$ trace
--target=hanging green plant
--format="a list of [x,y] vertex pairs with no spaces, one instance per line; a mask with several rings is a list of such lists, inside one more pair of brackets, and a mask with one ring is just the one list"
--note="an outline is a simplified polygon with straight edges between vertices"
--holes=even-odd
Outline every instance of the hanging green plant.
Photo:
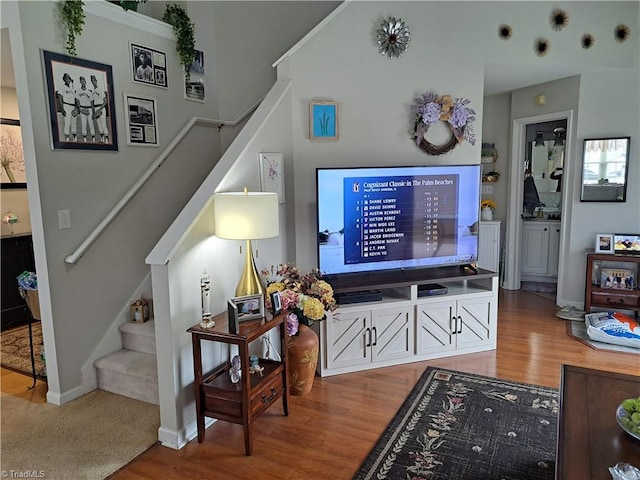
[[82,32],[85,21],[84,6],[84,2],[81,0],[63,0],[61,3],[61,8],[60,10],[63,23],[66,29],[66,33],[67,37],[65,47],[66,50],[69,55],[75,57],[77,53],[76,50],[75,40]]
[[195,55],[195,27],[185,10],[178,4],[166,5],[166,9],[162,17],[163,21],[171,25],[177,38],[176,50],[180,58],[180,62],[184,68],[186,79],[190,80],[190,67],[194,61]]

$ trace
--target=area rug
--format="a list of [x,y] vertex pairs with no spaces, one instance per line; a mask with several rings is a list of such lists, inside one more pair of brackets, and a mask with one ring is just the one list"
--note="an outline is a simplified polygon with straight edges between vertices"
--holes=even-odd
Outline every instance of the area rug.
[[116,471],[156,443],[160,421],[159,406],[107,392],[96,390],[61,406],[35,403],[3,393],[0,398],[2,412],[1,419],[1,451],[3,476],[15,478],[26,473],[32,478],[39,478],[67,480],[101,480]]
[[571,321],[567,322],[566,331],[567,335],[577,340],[595,350],[605,350],[640,356],[640,350],[626,346],[610,344],[601,342],[593,341],[588,337],[585,322],[584,320],[580,321]]
[[[30,353],[28,325],[24,325],[10,330],[4,331],[0,334],[1,340],[1,351],[0,363],[2,367],[31,376],[32,374],[32,367]],[[41,379],[46,379],[44,368],[44,364],[40,357],[42,337],[41,321],[36,321],[32,325],[36,375]]]
[[550,388],[512,382],[454,371],[428,367],[356,474],[354,480],[377,479],[397,480],[414,479],[481,480],[485,479],[516,480],[550,480],[554,478],[559,391]]
[[540,282],[523,281],[521,284],[521,290],[529,292],[535,292],[551,294],[555,294],[557,291],[557,284],[549,282]]

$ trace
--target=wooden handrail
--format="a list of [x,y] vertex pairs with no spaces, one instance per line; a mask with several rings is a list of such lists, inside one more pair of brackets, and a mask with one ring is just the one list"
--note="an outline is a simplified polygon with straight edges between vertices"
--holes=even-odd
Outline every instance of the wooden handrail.
[[238,120],[230,121],[194,117],[187,123],[159,156],[142,175],[138,180],[111,210],[92,232],[88,236],[73,253],[64,258],[65,263],[70,264],[75,264],[86,252],[89,248],[121,212],[125,207],[144,185],[158,168],[159,168],[192,128],[197,125],[206,126],[218,126],[218,132],[222,127],[229,126],[235,126],[239,124],[257,108],[265,97],[263,97],[237,119]]

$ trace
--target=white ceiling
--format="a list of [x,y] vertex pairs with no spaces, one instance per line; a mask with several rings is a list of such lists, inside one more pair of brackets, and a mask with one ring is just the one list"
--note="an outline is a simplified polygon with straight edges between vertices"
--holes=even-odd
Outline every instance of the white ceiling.
[[[577,67],[560,66],[541,68],[537,66],[525,66],[521,65],[516,68],[512,65],[502,65],[494,64],[485,69],[485,96],[508,92],[522,88],[564,78],[582,73]],[[1,29],[0,45],[1,49],[0,80],[0,86],[5,87],[15,88],[15,81],[8,29]]]

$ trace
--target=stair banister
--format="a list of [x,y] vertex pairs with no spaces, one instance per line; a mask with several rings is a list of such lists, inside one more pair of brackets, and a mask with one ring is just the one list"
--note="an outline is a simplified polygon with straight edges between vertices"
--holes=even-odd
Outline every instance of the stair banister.
[[79,260],[119,214],[144,185],[158,168],[159,168],[192,128],[196,125],[214,125],[218,126],[218,132],[224,126],[234,126],[239,124],[257,108],[265,97],[263,97],[238,118],[237,120],[231,121],[193,117],[181,130],[158,157],[141,176],[138,180],[111,210],[110,210],[105,217],[80,245],[73,253],[64,258],[65,263],[70,264],[76,264]]

